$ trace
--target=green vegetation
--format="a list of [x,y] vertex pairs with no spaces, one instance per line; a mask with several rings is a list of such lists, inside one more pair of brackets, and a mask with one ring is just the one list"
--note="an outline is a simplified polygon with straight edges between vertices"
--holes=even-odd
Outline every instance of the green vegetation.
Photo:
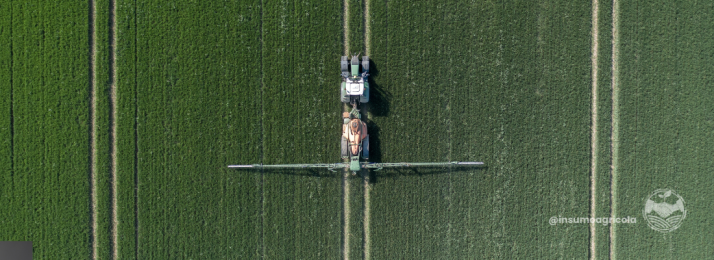
[[113,241],[112,230],[112,194],[111,151],[112,147],[111,126],[113,120],[111,108],[111,79],[113,72],[111,66],[112,52],[109,43],[111,39],[110,6],[109,0],[95,0],[96,18],[91,25],[96,38],[95,42],[101,44],[94,44],[94,75],[92,92],[95,108],[91,115],[95,118],[94,134],[96,139],[95,155],[94,162],[96,162],[94,175],[96,179],[96,185],[97,235],[97,256],[102,259],[107,259],[111,258]]
[[[612,34],[612,2],[600,1],[598,8],[598,39],[597,77],[596,106],[597,112],[596,116],[595,165],[595,217],[606,217],[611,216],[611,159],[612,101]],[[595,225],[595,233],[594,240],[588,241],[595,244],[595,257],[600,260],[610,257],[610,226]]]
[[[342,3],[338,1],[323,1],[310,4],[299,2],[265,2],[263,22],[263,85],[262,92],[263,163],[269,164],[286,163],[327,163],[339,160],[339,134],[341,127],[341,104],[337,99],[339,91],[339,55],[343,50]],[[343,231],[342,226],[342,175],[326,171],[267,171],[263,173],[263,203],[264,256],[268,258],[336,258],[341,257]],[[232,172],[232,174],[248,174],[244,172]]]
[[413,161],[484,160],[488,167],[484,169],[385,170],[376,174],[371,193],[372,215],[372,256],[376,259],[403,258],[529,258],[580,257],[588,254],[589,227],[585,225],[551,226],[546,223],[552,215],[570,215],[587,216],[589,211],[590,106],[590,79],[590,5],[567,2],[530,4],[525,2],[501,5],[429,2],[408,3],[372,1],[371,51],[376,70],[373,74],[376,96],[370,110],[378,138],[372,140],[381,152],[381,161]]
[[[96,241],[98,259],[113,258],[113,181],[117,181],[119,259],[231,258],[350,259],[579,258],[590,256],[593,245],[597,257],[706,259],[714,235],[707,232],[714,138],[714,92],[710,85],[714,66],[712,3],[659,1],[611,2],[598,1],[597,29],[593,28],[591,2],[558,1],[468,2],[371,0],[367,44],[365,1],[191,1],[99,0],[71,3],[8,1],[0,6],[0,69],[0,240],[31,240],[39,259],[91,259]],[[339,60],[347,43],[350,53],[371,51],[371,101],[366,106],[372,162],[433,161],[485,161],[485,168],[387,169],[371,173],[366,190],[362,178],[325,171],[228,171],[227,164],[338,163],[342,105],[338,100]],[[677,231],[663,235],[648,228],[642,213],[645,197],[658,188],[672,188],[686,199],[687,218]],[[637,224],[596,225],[593,235],[589,224],[548,225],[549,217],[609,217],[637,217]],[[112,77],[117,75],[117,117],[112,112]],[[118,147],[116,180],[112,174],[112,147]],[[111,130],[114,123],[119,127],[114,141]],[[91,185],[92,162],[97,185]],[[117,71],[111,67],[116,53]],[[115,29],[117,46],[111,45]]]
[[[620,169],[617,175],[618,186],[616,191],[617,209],[618,215],[638,217],[638,225],[617,225],[615,248],[619,258],[665,258],[696,259],[707,258],[714,247],[711,242],[714,238],[707,223],[712,209],[711,173],[714,165],[711,159],[714,152],[714,117],[714,91],[711,85],[714,57],[713,43],[714,21],[712,17],[712,4],[708,2],[635,1],[620,3],[620,102]],[[642,214],[645,199],[655,190],[661,188],[673,189],[686,200],[685,209],[689,212],[680,228],[670,233],[663,235],[648,228]]]
[[348,0],[348,23],[348,35],[349,53],[350,55],[354,54],[361,53],[360,57],[366,55],[365,44],[365,11],[364,13],[365,5],[365,0]]
[[90,256],[90,232],[89,139],[89,107],[88,70],[89,51],[87,2],[34,1],[30,2],[15,1],[0,4],[2,29],[2,72],[0,87],[2,98],[1,154],[0,219],[0,241],[33,241],[34,257],[40,259],[84,259]]
[[[11,5],[4,4],[0,6],[0,46],[6,46],[0,50],[0,75],[4,75],[0,79],[0,202],[8,202],[10,194],[6,192],[9,186],[13,166],[12,162],[13,158],[12,139],[12,69],[12,26],[13,22]],[[2,218],[7,215],[0,213]]]
[[137,215],[138,208],[136,204],[138,191],[136,185],[138,171],[137,156],[138,146],[137,142],[138,138],[136,134],[138,129],[137,106],[137,57],[136,1],[119,1],[117,7],[117,22],[116,26],[117,34],[116,62],[118,67],[116,72],[117,80],[117,98],[118,114],[116,119],[117,125],[117,174],[116,178],[118,187],[117,196],[118,234],[117,243],[119,248],[118,257],[122,259],[138,259],[137,250],[138,235],[139,229]]
[[[139,1],[133,19],[130,10],[121,10],[119,23],[130,23],[121,27],[120,44],[127,43],[127,49],[120,49],[120,59],[129,56],[132,48],[136,49],[135,63],[127,62],[137,67],[134,76],[129,69],[119,73],[128,78],[135,77],[135,93],[124,91],[120,93],[121,112],[130,118],[120,118],[120,123],[127,122],[120,134],[139,140],[135,147],[129,142],[120,144],[137,150],[138,235],[124,228],[129,234],[138,236],[138,259],[154,258],[167,259],[176,257],[217,259],[221,257],[244,258],[261,254],[261,178],[256,173],[227,171],[225,165],[237,162],[260,162],[261,52],[261,8],[259,1],[237,4],[206,2],[157,3],[148,1]],[[136,112],[136,133],[131,133],[131,115]],[[132,18],[136,31],[132,40]],[[123,161],[133,160],[124,155]],[[130,47],[133,39],[137,46]]]

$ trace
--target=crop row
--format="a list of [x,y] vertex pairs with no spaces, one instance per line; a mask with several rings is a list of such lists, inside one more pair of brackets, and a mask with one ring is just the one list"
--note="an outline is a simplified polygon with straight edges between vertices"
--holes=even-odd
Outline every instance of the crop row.
[[[350,258],[363,258],[366,244],[373,259],[414,258],[575,258],[587,255],[594,244],[597,256],[704,258],[711,249],[706,217],[711,210],[709,197],[712,143],[711,36],[713,22],[709,3],[627,2],[613,15],[611,3],[599,3],[599,32],[593,28],[591,3],[526,1],[499,4],[427,1],[370,0],[371,43],[365,44],[365,1],[347,0],[350,10],[344,18],[343,1],[310,1],[170,2],[100,0],[82,3],[18,2],[0,5],[0,61],[0,241],[30,240],[38,258],[88,258],[96,244],[99,258],[111,258],[113,241],[119,244],[119,258],[342,258],[345,236]],[[371,45],[371,99],[367,107],[372,162],[429,161],[485,161],[486,168],[387,169],[371,173],[366,191],[360,178],[350,178],[344,190],[342,174],[325,171],[228,171],[227,164],[337,163],[342,104],[337,102],[339,57],[344,51],[343,42],[349,42],[349,53],[363,52]],[[640,218],[643,199],[657,188],[672,188],[685,198],[690,213],[677,233],[659,236]],[[548,225],[550,216],[581,217],[594,214],[638,217],[638,225],[596,226],[594,241],[588,225]],[[592,115],[593,46],[599,52],[596,114]],[[116,242],[112,232],[113,181],[117,181],[118,231]],[[117,76],[117,118],[111,106],[112,76]],[[112,145],[117,145],[118,175],[112,176]],[[595,202],[591,201],[591,170],[595,170]],[[119,126],[116,141],[109,130],[115,122]],[[117,72],[110,67],[116,50]],[[612,35],[612,23],[619,27],[619,35]],[[116,29],[117,45],[109,44]],[[345,39],[343,20],[350,25]],[[110,11],[116,5],[116,25]]]
[[[624,224],[617,225],[614,234],[613,250],[618,258],[661,258],[665,257],[688,259],[706,258],[713,249],[711,242],[714,238],[707,220],[714,208],[708,198],[712,197],[712,181],[710,177],[714,167],[711,157],[714,152],[714,123],[712,115],[714,108],[714,92],[711,88],[714,56],[712,48],[714,28],[712,3],[700,2],[636,1],[620,3],[619,22],[619,40],[618,107],[618,127],[612,130],[617,131],[618,147],[613,207],[617,216],[637,216],[637,225]],[[672,189],[684,199],[687,214],[678,230],[663,235],[648,228],[646,220],[642,218],[645,200],[655,189]],[[678,199],[673,196],[666,203],[673,203]]]
[[[249,3],[135,3],[119,3],[119,86],[119,115],[121,192],[120,197],[122,234],[133,242],[121,242],[122,254],[128,256],[163,258],[174,256],[198,256],[212,258],[223,256],[247,257],[264,255],[277,257],[339,255],[341,247],[340,181],[335,174],[303,172],[228,171],[226,164],[247,163],[331,162],[337,159],[336,135],[324,135],[339,130],[339,107],[334,103],[339,79],[334,73],[342,45],[340,3],[262,3],[254,1]],[[129,210],[135,198],[126,189],[132,186],[131,179],[137,184],[137,212]],[[133,217],[136,221],[137,231],[131,230]],[[128,156],[135,149],[137,157]]]
[[589,165],[590,115],[588,105],[590,101],[590,8],[589,4],[557,3],[509,3],[501,5],[456,3],[372,1],[371,50],[374,63],[374,102],[370,107],[374,130],[370,129],[372,147],[378,148],[379,161],[484,161],[488,166],[480,169],[385,170],[375,174],[371,192],[372,258],[472,258],[477,254],[480,258],[574,257],[588,254],[588,226],[552,227],[546,223],[549,216],[561,214],[587,215],[589,211]]
[[0,200],[1,210],[0,241],[33,241],[33,255],[37,258],[67,259],[74,258],[87,258],[90,254],[90,224],[89,139],[90,120],[89,113],[89,50],[87,2],[34,1],[30,2],[14,1],[0,5],[0,41],[3,47],[1,52],[0,107],[0,168]]

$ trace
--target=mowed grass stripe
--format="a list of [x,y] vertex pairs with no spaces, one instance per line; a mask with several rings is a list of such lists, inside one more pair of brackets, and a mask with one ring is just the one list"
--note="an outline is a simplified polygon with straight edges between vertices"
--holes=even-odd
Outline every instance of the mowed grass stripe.
[[[714,29],[713,3],[702,2],[636,1],[620,3],[619,102],[619,168],[617,175],[616,211],[618,217],[637,216],[637,224],[620,224],[614,227],[617,236],[612,249],[618,258],[653,258],[700,259],[709,257],[714,247],[710,242],[714,238],[708,220],[712,213],[712,203],[708,200],[713,196],[711,175],[714,165],[711,159],[714,154],[714,121],[711,114],[714,109],[714,91],[711,87],[714,65],[714,53],[712,49]],[[646,198],[656,189],[672,189],[684,199],[687,215],[678,229],[665,235],[650,229],[642,216]],[[676,203],[676,198],[670,197],[665,202],[671,204]],[[682,214],[678,210],[666,219]],[[653,196],[653,200],[660,202],[660,197]]]
[[61,3],[54,1],[42,1],[29,3],[14,1],[2,6],[3,11],[12,8],[10,16],[3,16],[2,20],[12,18],[12,58],[11,62],[12,78],[12,127],[13,170],[2,172],[3,186],[1,195],[3,208],[3,224],[0,228],[0,241],[33,241],[33,255],[37,258],[64,259],[91,258],[91,218],[89,176],[90,164],[89,83],[90,61],[88,20],[89,10],[87,2]]
[[161,3],[139,2],[137,8],[137,51],[138,153],[139,225],[137,258],[171,258],[178,255],[190,258],[247,258],[260,256],[260,176],[252,172],[228,171],[226,164],[259,162],[260,148],[260,23],[261,1],[236,3],[173,3],[166,5]]
[[[265,2],[263,23],[264,35],[264,122],[265,164],[292,163],[328,163],[340,161],[339,150],[342,105],[338,102],[339,90],[339,57],[343,50],[343,24],[339,23],[343,16],[342,2],[336,1],[319,1],[309,4],[298,2]],[[265,194],[265,254],[265,258],[343,258],[342,245],[343,231],[341,174],[327,171],[278,170],[265,172],[264,190]]]

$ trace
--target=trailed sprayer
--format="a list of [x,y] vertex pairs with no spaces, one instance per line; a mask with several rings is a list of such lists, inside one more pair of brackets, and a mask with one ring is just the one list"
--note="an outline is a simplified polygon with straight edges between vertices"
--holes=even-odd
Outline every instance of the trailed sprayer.
[[361,62],[355,54],[350,60],[347,56],[341,56],[341,70],[342,79],[340,95],[341,102],[350,104],[352,107],[351,112],[344,112],[342,116],[341,157],[344,162],[328,164],[286,164],[266,165],[262,164],[240,165],[229,165],[228,168],[247,169],[299,169],[324,168],[333,171],[337,169],[343,169],[351,171],[354,175],[363,169],[379,170],[392,167],[442,167],[446,166],[457,167],[464,167],[483,166],[484,162],[411,162],[389,163],[378,163],[368,162],[369,156],[369,135],[366,123],[361,120],[361,114],[359,109],[360,103],[367,103],[369,99],[369,85],[368,81],[369,63],[369,56],[363,56]]

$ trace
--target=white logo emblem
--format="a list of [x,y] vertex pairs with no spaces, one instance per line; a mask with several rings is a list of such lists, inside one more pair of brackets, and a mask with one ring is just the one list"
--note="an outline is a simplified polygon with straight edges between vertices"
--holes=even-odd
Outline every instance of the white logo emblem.
[[645,200],[645,208],[643,212],[643,216],[647,222],[649,227],[659,232],[666,233],[676,230],[682,223],[686,216],[685,203],[683,198],[672,190],[668,189],[657,189]]

